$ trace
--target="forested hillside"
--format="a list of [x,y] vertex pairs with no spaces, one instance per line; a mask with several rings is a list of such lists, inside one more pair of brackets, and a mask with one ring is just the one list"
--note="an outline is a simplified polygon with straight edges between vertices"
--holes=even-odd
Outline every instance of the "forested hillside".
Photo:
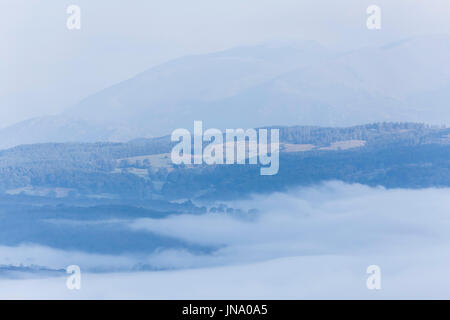
[[450,129],[434,127],[413,123],[381,123],[346,128],[296,127],[280,127],[281,156],[279,173],[271,177],[260,177],[258,165],[222,165],[210,166],[202,165],[190,167],[176,166],[171,163],[169,154],[173,145],[168,136],[154,139],[139,139],[124,143],[74,143],[25,145],[6,150],[0,151],[0,190],[3,194],[54,197],[93,197],[151,199],[180,198],[242,196],[254,192],[268,192],[298,185],[307,185],[329,180],[338,180],[390,187],[411,187],[450,186]]

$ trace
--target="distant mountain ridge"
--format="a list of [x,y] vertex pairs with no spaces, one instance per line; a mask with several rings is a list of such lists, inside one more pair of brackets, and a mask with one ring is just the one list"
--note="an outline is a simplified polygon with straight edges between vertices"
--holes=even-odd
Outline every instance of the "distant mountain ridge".
[[148,70],[132,78],[92,95],[60,115],[29,120],[0,130],[0,149],[27,143],[64,142],[127,141],[134,138],[162,136],[177,128],[191,128],[193,120],[203,120],[206,127],[229,128],[241,127],[245,128],[265,126],[274,124],[287,125],[348,126],[371,122],[392,121],[408,121],[444,124],[450,122],[450,110],[447,103],[450,99],[450,36],[425,36],[404,40],[377,48],[365,48],[342,54],[330,50],[310,41],[289,45],[265,45],[237,48],[215,53],[180,58]]

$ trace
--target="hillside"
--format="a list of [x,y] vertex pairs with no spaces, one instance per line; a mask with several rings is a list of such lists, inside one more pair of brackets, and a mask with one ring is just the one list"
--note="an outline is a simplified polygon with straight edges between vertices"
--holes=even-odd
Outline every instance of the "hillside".
[[127,143],[74,143],[25,145],[0,151],[0,190],[3,194],[66,198],[74,197],[155,199],[174,199],[203,197],[218,198],[230,196],[242,197],[253,192],[269,192],[296,186],[314,184],[329,180],[336,180],[382,186],[411,188],[450,185],[450,129],[433,127],[414,123],[382,123],[344,128],[307,127],[280,127],[280,172],[273,177],[260,177],[258,165],[202,165],[185,167],[173,165],[170,159],[171,144],[169,137],[133,140]]

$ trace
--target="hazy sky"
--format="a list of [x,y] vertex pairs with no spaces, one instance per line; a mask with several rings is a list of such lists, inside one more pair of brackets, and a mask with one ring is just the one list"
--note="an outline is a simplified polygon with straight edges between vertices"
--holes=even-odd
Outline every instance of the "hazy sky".
[[[314,40],[331,47],[346,49],[377,44],[421,34],[450,33],[450,2],[446,0],[379,0],[375,1],[357,0],[232,0],[222,1],[200,0],[166,0],[162,1],[140,0],[127,1],[111,0],[0,0],[0,127],[32,117],[58,113],[88,95],[117,82],[124,80],[145,69],[170,59],[188,54],[209,52],[236,46],[275,40]],[[370,32],[366,27],[366,8],[372,4],[378,4],[382,10],[382,30]],[[70,31],[66,28],[67,8],[71,3],[81,6],[81,31]]]

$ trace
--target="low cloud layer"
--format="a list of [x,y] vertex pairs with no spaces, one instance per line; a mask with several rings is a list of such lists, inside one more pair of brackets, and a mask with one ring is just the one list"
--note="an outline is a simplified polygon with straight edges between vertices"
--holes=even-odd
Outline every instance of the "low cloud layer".
[[[194,244],[216,248],[210,253],[197,254],[181,250],[160,250],[146,257],[89,255],[81,252],[75,253],[34,246],[0,247],[0,264],[23,263],[60,267],[76,263],[88,269],[117,270],[129,270],[138,263],[150,265],[157,268],[178,269],[170,271],[86,275],[86,290],[78,296],[84,298],[192,298],[192,292],[187,289],[196,286],[195,298],[438,298],[450,297],[450,280],[447,275],[450,265],[450,189],[393,190],[332,182],[317,187],[294,190],[288,193],[278,193],[267,196],[256,196],[250,200],[228,203],[229,206],[245,209],[258,208],[259,213],[247,214],[174,215],[164,219],[143,219],[113,222],[135,231],[146,231],[179,239]],[[14,291],[20,280],[5,280],[2,285],[20,297],[50,297],[61,294],[70,298],[78,298],[65,290],[60,279],[21,280],[21,288],[28,287],[28,296],[19,290]],[[377,295],[365,287],[367,265],[380,265],[383,277],[383,290]],[[47,282],[49,291],[41,292],[33,290]],[[121,289],[109,291],[102,290],[106,285]]]
[[[346,255],[357,256],[371,254],[392,254],[403,253],[448,245],[450,238],[450,189],[402,190],[388,190],[381,188],[372,188],[360,185],[348,185],[338,182],[332,182],[319,187],[295,190],[289,193],[279,193],[268,196],[258,196],[248,201],[231,203],[232,206],[247,209],[257,207],[260,214],[241,216],[218,214],[173,216],[166,219],[140,219],[131,223],[130,227],[136,230],[146,230],[163,235],[177,238],[195,244],[213,246],[219,248],[212,256],[196,258],[200,265],[207,261],[214,264],[250,262],[290,256],[325,255]],[[162,262],[170,254],[160,256]]]

